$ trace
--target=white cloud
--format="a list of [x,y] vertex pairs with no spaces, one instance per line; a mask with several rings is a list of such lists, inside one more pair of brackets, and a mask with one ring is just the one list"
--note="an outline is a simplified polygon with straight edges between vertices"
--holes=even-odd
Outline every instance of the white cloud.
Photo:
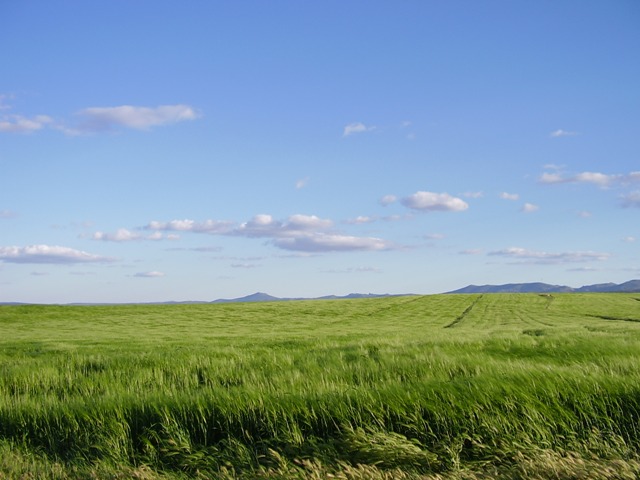
[[314,215],[305,215],[297,214],[289,217],[288,225],[285,227],[298,231],[296,230],[326,229],[332,226],[333,221],[326,219],[321,219]]
[[[550,185],[555,184],[589,184],[597,186],[603,189],[607,189],[613,187],[624,187],[637,184],[640,184],[640,171],[634,171],[624,174],[607,174],[599,172],[591,172],[587,171],[571,175],[568,175],[558,172],[551,173],[547,172],[543,173],[538,179],[539,183]],[[640,207],[640,191],[636,190],[628,193],[621,196],[623,207]]]
[[[46,115],[37,115],[32,117],[28,117],[17,114],[2,113],[4,114],[0,114],[0,132],[15,133],[31,133],[42,129],[46,126],[54,123],[53,119]],[[11,106],[6,103],[6,100],[13,99],[13,95],[2,94],[0,97],[0,112],[11,110]]]
[[36,245],[21,247],[16,246],[4,247],[0,247],[0,261],[11,263],[52,264],[100,263],[113,262],[114,258],[105,257],[66,247],[58,246]]
[[281,249],[309,252],[355,251],[364,251],[387,250],[393,247],[390,243],[382,239],[371,237],[359,237],[335,234],[315,233],[275,239],[274,244]]
[[639,183],[640,183],[640,171],[633,171],[635,172],[631,172],[623,177],[622,182],[626,184]]
[[129,231],[129,230],[123,228],[117,230],[115,234],[110,234],[98,231],[94,233],[92,237],[94,240],[111,241],[120,242],[134,240],[138,240],[142,238],[142,235],[138,233]]
[[433,240],[440,240],[445,238],[445,235],[440,233],[433,233],[431,234],[427,234],[423,237],[426,239]]
[[220,252],[222,249],[222,247],[216,246],[204,246],[202,247],[194,247],[189,249],[189,250],[194,251],[206,253],[215,252]]
[[150,271],[148,272],[139,272],[133,275],[134,277],[143,278],[155,278],[164,277],[165,273],[158,271]]
[[156,241],[165,239],[172,240],[179,238],[177,235],[169,235],[163,236],[162,232],[156,231],[147,235],[145,235],[139,232],[135,232],[122,228],[113,233],[107,233],[99,231],[94,233],[91,238],[94,240],[118,242],[122,242],[142,240],[151,240]]
[[214,260],[232,261],[237,262],[242,262],[237,264],[253,264],[253,262],[264,260],[267,257],[261,256],[249,256],[245,257],[231,256],[226,255],[224,256],[215,256],[210,258]]
[[[47,127],[57,130],[69,135],[78,135],[109,130],[119,127],[130,128],[140,130],[148,130],[153,127],[172,124],[184,121],[197,119],[202,116],[190,105],[177,104],[175,105],[162,105],[155,107],[134,106],[126,105],[111,107],[92,107],[83,109],[75,115],[81,119],[78,125],[69,126],[46,115],[41,114],[29,117],[20,114],[0,113],[0,132],[15,133],[32,133]],[[12,109],[5,102],[10,96],[0,94],[0,112]]]
[[584,266],[582,267],[576,267],[567,269],[567,271],[572,272],[587,272],[589,273],[598,271],[600,270],[589,266]]
[[564,176],[559,173],[555,173],[551,174],[545,173],[540,177],[540,182],[549,184],[560,183],[588,183],[600,186],[601,187],[606,187],[615,181],[620,179],[621,175],[610,175],[597,172],[583,172],[572,176]]
[[632,236],[627,236],[622,239],[623,242],[629,243],[633,243],[637,240],[636,237]]
[[152,127],[172,124],[184,121],[197,119],[201,116],[189,105],[179,104],[177,105],[163,105],[156,107],[147,107],[126,105],[114,107],[92,107],[79,111],[78,115],[84,119],[78,129],[82,132],[98,132],[112,129],[119,126],[141,130],[147,130]]
[[437,193],[425,191],[420,191],[402,199],[402,204],[407,207],[412,209],[426,212],[437,211],[463,211],[468,208],[468,204],[461,199],[450,195],[447,193]]
[[538,180],[540,183],[547,184],[576,183],[593,184],[602,188],[606,188],[616,184],[626,185],[640,183],[640,172],[636,171],[625,174],[606,174],[598,172],[590,172],[586,171],[572,175],[564,175],[558,172],[550,173],[546,172],[541,175]]
[[0,210],[0,219],[7,219],[16,217],[16,213],[10,210]]
[[550,137],[555,138],[570,136],[574,136],[578,135],[578,132],[562,130],[561,128],[550,133]]
[[387,206],[397,201],[397,197],[395,195],[390,194],[383,196],[379,201],[380,205]]
[[539,206],[529,203],[525,203],[521,209],[522,212],[527,213],[531,213],[535,212],[539,210]]
[[40,130],[46,126],[53,123],[53,119],[51,117],[44,115],[39,115],[29,118],[19,115],[4,115],[0,117],[0,132],[19,133],[31,133]]
[[574,263],[592,261],[603,261],[609,258],[611,254],[590,251],[582,252],[568,252],[554,253],[530,250],[519,247],[511,247],[506,249],[489,252],[490,256],[501,256],[521,261],[520,263],[547,264],[555,264]]
[[169,230],[186,231],[253,238],[267,238],[275,246],[282,249],[309,252],[352,251],[359,250],[382,250],[392,248],[391,243],[377,238],[350,236],[331,231],[333,227],[333,221],[326,219],[322,219],[314,215],[306,215],[298,214],[289,216],[286,221],[275,220],[270,214],[258,214],[248,221],[235,226],[228,222],[219,222],[210,220],[200,223],[189,220],[175,220],[168,222],[152,222],[144,228],[159,230]]
[[636,208],[640,208],[640,190],[637,190],[622,196],[622,205],[626,208],[630,208],[634,207]]
[[354,218],[346,220],[345,223],[350,224],[355,224],[353,225],[371,223],[377,220],[375,219],[377,218],[366,216],[359,216]]
[[310,179],[309,177],[305,177],[296,181],[295,188],[297,189],[301,189],[307,186],[308,183]]
[[299,214],[290,216],[287,222],[275,221],[271,215],[263,214],[255,216],[249,221],[242,224],[231,232],[231,234],[250,237],[270,237],[274,238],[299,236],[309,232],[320,230],[325,230],[331,227],[332,223],[330,220],[322,219],[316,216],[302,215]]
[[538,181],[541,183],[546,184],[566,183],[570,180],[566,180],[560,173],[549,173],[545,172],[540,176]]
[[143,228],[151,230],[168,231],[180,231],[200,233],[222,234],[229,233],[233,226],[233,222],[223,221],[207,220],[204,222],[197,222],[187,219],[182,220],[174,220],[167,222],[152,221],[146,226]]
[[592,215],[592,213],[588,211],[580,211],[579,213],[578,211],[578,216],[580,216],[582,218],[590,218]]
[[413,214],[411,213],[407,213],[409,214],[400,215],[396,214],[382,217],[381,219],[385,221],[392,222],[400,221],[409,219],[413,218]]
[[337,274],[363,273],[381,273],[381,269],[376,267],[364,266],[362,267],[350,267],[343,269],[333,269],[323,270],[324,273]]
[[500,198],[506,200],[515,201],[519,199],[519,194],[515,193],[511,193],[503,192],[500,194]]
[[608,175],[596,172],[584,172],[578,174],[574,177],[573,181],[579,183],[591,183],[603,187],[605,187],[609,185],[620,176],[614,175]]
[[362,133],[374,130],[377,127],[373,126],[367,126],[360,122],[356,122],[348,124],[344,128],[343,133],[343,137],[347,137],[354,134]]
[[484,196],[484,192],[480,191],[476,191],[474,192],[465,192],[461,195],[464,196],[466,198],[481,198]]

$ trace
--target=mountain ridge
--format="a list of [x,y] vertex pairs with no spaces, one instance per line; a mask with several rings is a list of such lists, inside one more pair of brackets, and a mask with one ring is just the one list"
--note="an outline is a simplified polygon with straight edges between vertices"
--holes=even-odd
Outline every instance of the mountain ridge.
[[[299,300],[334,300],[347,299],[370,298],[392,297],[399,296],[410,296],[416,294],[373,294],[351,293],[343,296],[333,295],[329,295],[318,297],[275,297],[263,292],[257,292],[242,297],[234,298],[222,298],[211,301],[205,300],[195,300],[175,301],[175,300],[151,302],[75,302],[60,304],[49,304],[53,305],[82,306],[121,305],[175,305],[198,304],[218,304],[233,303],[294,301]],[[0,302],[0,306],[42,305],[41,304],[25,302]]]
[[412,294],[402,294],[398,295],[390,294],[374,294],[370,293],[366,294],[356,293],[352,293],[342,296],[330,295],[312,298],[302,297],[275,297],[263,292],[258,292],[242,297],[230,299],[218,299],[208,303],[229,303],[252,302],[286,301],[305,300],[333,300],[344,299],[367,298],[372,298],[396,296],[401,296],[414,295]]
[[[511,283],[499,285],[470,285],[453,291],[443,292],[443,294],[467,294],[490,293],[538,293],[542,294],[557,293],[640,293],[640,279],[634,279],[620,284],[610,283],[593,284],[575,288],[563,285],[556,285],[539,282],[521,283]],[[402,294],[373,294],[351,293],[343,296],[331,295],[316,297],[276,297],[263,292],[257,292],[242,297],[226,299],[223,298],[211,301],[169,301],[147,302],[99,302],[67,303],[63,305],[87,306],[94,305],[145,304],[165,305],[178,304],[216,304],[250,302],[268,302],[306,300],[330,300],[408,296],[417,295],[412,293]],[[23,302],[0,302],[0,305],[5,306],[33,305],[33,303]]]
[[453,291],[445,292],[449,294],[476,293],[640,293],[640,280],[636,279],[625,282],[620,284],[610,283],[587,285],[577,288],[561,285],[556,285],[539,282],[525,283],[513,283],[498,285],[470,285]]

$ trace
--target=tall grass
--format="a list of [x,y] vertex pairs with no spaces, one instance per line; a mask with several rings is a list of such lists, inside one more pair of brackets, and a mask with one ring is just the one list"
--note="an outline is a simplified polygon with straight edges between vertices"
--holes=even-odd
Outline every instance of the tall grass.
[[322,478],[330,474],[353,478],[478,478],[491,471],[492,478],[530,478],[551,468],[589,472],[604,479],[638,472],[640,433],[640,306],[635,295],[448,295],[355,300],[283,302],[261,304],[63,307],[59,306],[0,306],[0,477],[38,473],[41,478],[118,477]]

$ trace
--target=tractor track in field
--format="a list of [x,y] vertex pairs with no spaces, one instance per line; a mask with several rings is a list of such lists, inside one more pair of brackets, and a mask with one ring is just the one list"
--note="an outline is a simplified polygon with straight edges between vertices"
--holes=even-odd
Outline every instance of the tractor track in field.
[[469,305],[467,307],[459,316],[450,323],[444,326],[443,328],[452,328],[458,326],[465,318],[471,311],[478,302],[485,296],[481,294]]
[[387,312],[393,310],[403,310],[409,304],[423,299],[423,295],[416,295],[396,304],[385,306],[372,311],[370,314],[377,314],[381,312]]
[[625,317],[618,317],[614,316],[602,315],[591,314],[587,316],[601,319],[604,320],[617,321],[632,322],[636,322],[636,323],[640,322],[640,319]]

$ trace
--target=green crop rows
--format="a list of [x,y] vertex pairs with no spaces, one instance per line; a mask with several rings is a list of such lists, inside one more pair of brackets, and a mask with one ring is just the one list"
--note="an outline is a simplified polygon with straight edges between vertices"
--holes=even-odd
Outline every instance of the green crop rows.
[[0,478],[146,478],[377,478],[469,479],[490,478],[636,478],[640,473],[640,294],[489,294],[416,296],[353,300],[193,305],[36,306],[0,306]]

